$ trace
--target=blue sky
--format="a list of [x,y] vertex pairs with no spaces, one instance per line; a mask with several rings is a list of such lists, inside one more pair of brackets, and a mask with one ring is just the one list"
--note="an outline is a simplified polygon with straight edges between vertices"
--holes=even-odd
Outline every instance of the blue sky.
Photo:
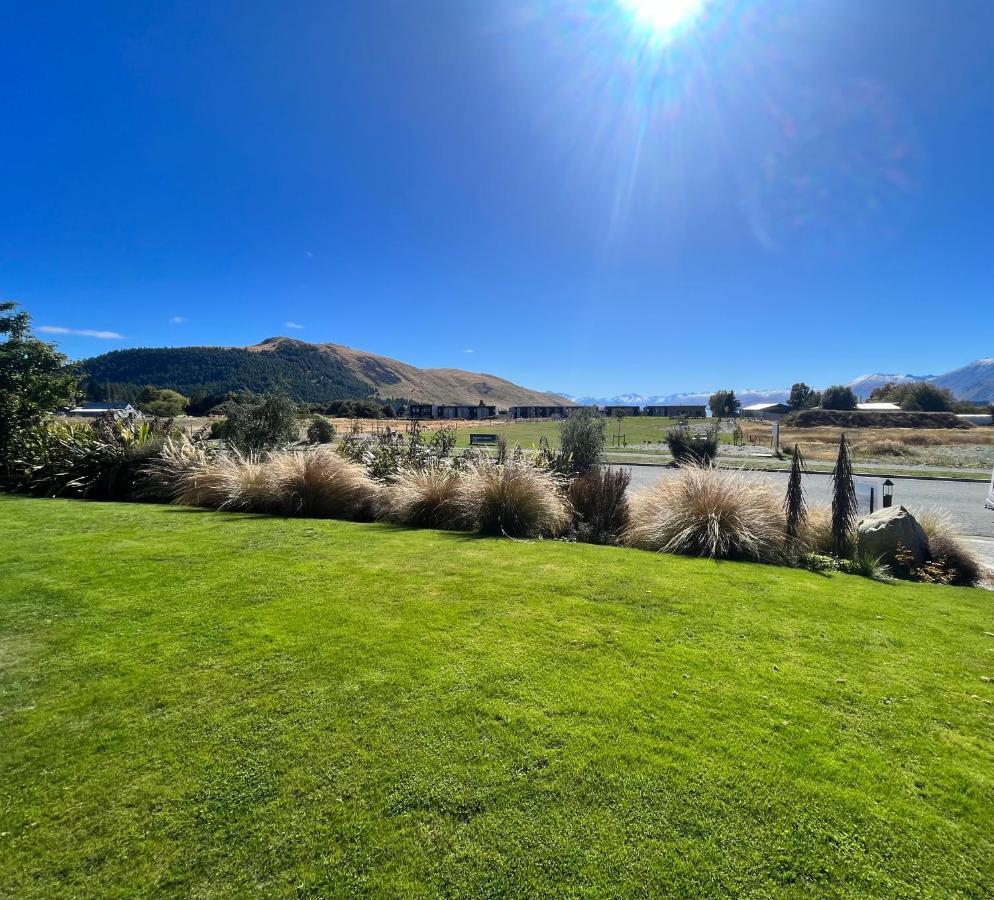
[[655,30],[634,1],[447,0],[200,3],[0,3],[0,297],[19,300],[73,358],[129,346],[252,344],[275,333],[347,344],[426,366],[455,366],[499,374],[531,386],[586,394],[665,393],[722,386],[779,387],[800,379],[819,385],[871,371],[940,372],[991,354],[994,290],[994,7],[988,0],[704,0],[672,31]]

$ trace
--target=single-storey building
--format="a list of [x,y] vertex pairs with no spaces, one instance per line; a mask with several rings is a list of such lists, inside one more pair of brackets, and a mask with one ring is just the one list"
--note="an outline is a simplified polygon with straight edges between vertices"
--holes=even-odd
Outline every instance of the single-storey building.
[[650,405],[643,408],[643,415],[650,416],[676,418],[706,418],[706,405]]
[[438,418],[447,419],[455,419],[478,420],[493,418],[496,414],[496,407],[492,405],[487,405],[481,402],[476,405],[463,404],[447,405],[438,406]]
[[975,413],[969,413],[967,414],[956,414],[957,418],[975,425],[982,426],[994,424],[994,418],[991,414]]
[[570,411],[576,407],[571,407],[563,405],[550,405],[546,406],[511,406],[509,409],[509,419],[520,419],[551,418],[564,417],[568,416]]
[[637,416],[641,414],[641,409],[639,406],[619,405],[611,405],[603,408],[604,415],[609,417],[618,415],[631,416]]
[[453,419],[480,420],[493,418],[497,412],[496,406],[481,401],[477,404],[435,404],[413,403],[408,406],[408,417],[412,419]]
[[866,402],[864,403],[857,403],[857,411],[878,412],[901,412],[901,406],[891,402]]
[[791,411],[791,407],[783,403],[759,403],[748,406],[742,408],[741,415],[747,418],[764,419],[768,419],[772,420],[779,419]]
[[125,402],[118,403],[114,402],[85,402],[76,407],[62,411],[64,415],[71,417],[96,418],[108,414],[117,419],[142,416],[140,412],[129,403]]

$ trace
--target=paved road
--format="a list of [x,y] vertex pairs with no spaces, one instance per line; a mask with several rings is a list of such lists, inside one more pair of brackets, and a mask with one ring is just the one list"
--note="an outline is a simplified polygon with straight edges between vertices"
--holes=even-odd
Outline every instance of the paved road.
[[[945,510],[971,542],[989,567],[994,568],[994,512],[983,508],[989,485],[978,482],[951,482],[932,479],[895,479],[894,502],[915,509]],[[818,505],[831,503],[829,475],[807,474],[804,481],[806,496],[809,503]],[[672,477],[677,470],[651,466],[633,466],[631,489],[636,490],[664,477]],[[745,471],[747,477],[763,479],[782,488],[786,485],[787,473]],[[877,486],[878,498],[883,479],[866,477],[856,481]]]

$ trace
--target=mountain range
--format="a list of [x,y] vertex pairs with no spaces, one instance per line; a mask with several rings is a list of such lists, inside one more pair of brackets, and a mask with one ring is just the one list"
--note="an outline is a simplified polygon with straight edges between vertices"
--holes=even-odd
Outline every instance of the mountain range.
[[[983,358],[975,361],[965,366],[941,375],[925,375],[878,373],[862,375],[847,383],[859,398],[866,399],[873,390],[889,383],[928,382],[950,390],[957,399],[966,401],[985,402],[994,400],[994,358]],[[711,391],[658,395],[623,394],[611,397],[577,397],[566,395],[576,403],[599,405],[620,404],[624,405],[707,404]],[[744,406],[760,403],[786,402],[790,392],[789,388],[755,389],[735,389],[736,396]]]

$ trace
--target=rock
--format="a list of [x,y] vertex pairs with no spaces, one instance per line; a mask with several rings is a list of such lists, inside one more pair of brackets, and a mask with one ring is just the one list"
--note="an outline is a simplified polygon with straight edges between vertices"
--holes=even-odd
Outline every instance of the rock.
[[861,519],[857,527],[857,546],[860,553],[882,558],[883,561],[891,565],[898,564],[896,555],[900,548],[910,552],[912,564],[918,566],[926,561],[928,550],[928,539],[923,529],[911,513],[903,505],[881,509]]

